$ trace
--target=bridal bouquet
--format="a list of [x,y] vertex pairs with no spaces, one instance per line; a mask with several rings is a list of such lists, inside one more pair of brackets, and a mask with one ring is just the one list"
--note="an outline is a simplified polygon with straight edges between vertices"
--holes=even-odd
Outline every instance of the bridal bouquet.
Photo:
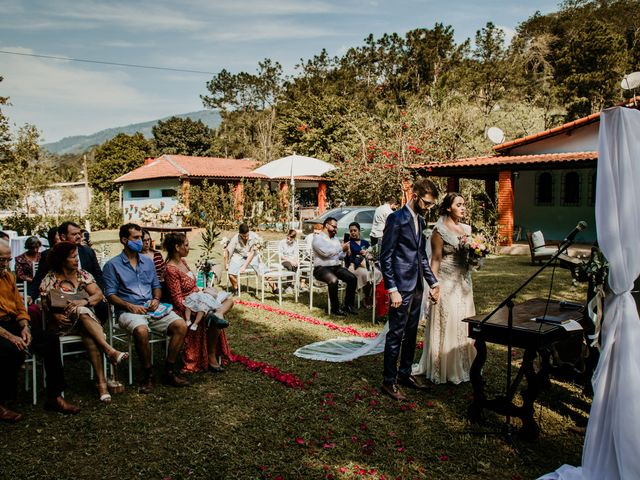
[[466,253],[469,265],[477,265],[482,266],[483,260],[490,252],[489,244],[484,236],[480,234],[463,235],[459,240],[460,249]]

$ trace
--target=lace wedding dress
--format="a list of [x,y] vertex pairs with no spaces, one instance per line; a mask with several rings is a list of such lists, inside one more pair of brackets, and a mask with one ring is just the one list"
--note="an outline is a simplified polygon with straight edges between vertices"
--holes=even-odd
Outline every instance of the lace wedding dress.
[[[444,217],[440,217],[434,228],[441,236],[444,241],[442,259],[437,277],[440,285],[440,301],[429,309],[424,337],[424,349],[419,363],[413,366],[413,375],[425,375],[427,379],[437,384],[449,382],[456,384],[469,380],[469,372],[475,353],[472,339],[468,338],[468,325],[461,320],[475,315],[471,274],[465,253],[459,247],[459,239],[455,232],[450,231],[444,224]],[[472,229],[467,225],[460,224],[468,235]]]

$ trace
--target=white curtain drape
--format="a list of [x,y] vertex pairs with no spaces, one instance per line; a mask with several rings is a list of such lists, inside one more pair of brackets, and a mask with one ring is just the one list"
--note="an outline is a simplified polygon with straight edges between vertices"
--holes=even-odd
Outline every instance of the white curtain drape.
[[640,112],[634,109],[616,107],[603,111],[600,118],[596,195],[596,219],[598,240],[601,250],[610,263],[609,284],[611,291],[605,302],[600,359],[593,380],[594,395],[583,449],[582,466],[577,468],[565,465],[556,471],[540,478],[570,480],[640,479],[640,320],[635,302],[630,292],[636,279],[640,274]]

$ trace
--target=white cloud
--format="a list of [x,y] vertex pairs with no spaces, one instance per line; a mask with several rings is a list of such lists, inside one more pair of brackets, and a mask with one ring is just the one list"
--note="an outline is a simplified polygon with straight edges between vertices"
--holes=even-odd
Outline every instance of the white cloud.
[[[200,108],[196,92],[190,95],[194,101],[187,101],[183,98],[169,94],[157,93],[135,88],[128,74],[112,69],[101,69],[89,70],[67,61],[55,61],[26,57],[3,58],[4,79],[2,83],[3,95],[9,95],[12,105],[6,110],[10,120],[18,125],[32,123],[42,130],[46,141],[54,141],[64,136],[93,133],[102,129],[156,118],[167,115]],[[26,53],[32,53],[28,49],[10,46],[1,48]]]
[[14,9],[11,16],[5,14],[0,22],[4,28],[39,30],[62,30],[71,28],[86,29],[104,25],[110,26],[115,29],[130,29],[152,31],[187,31],[203,29],[206,23],[195,14],[191,18],[181,9],[175,8],[170,4],[166,6],[160,5],[156,2],[139,2],[135,3],[119,2],[107,2],[92,0],[78,2],[67,0],[49,0],[40,2],[32,2],[27,8],[20,10]]
[[269,1],[261,0],[217,0],[213,2],[205,0],[193,0],[186,3],[199,10],[208,10],[213,12],[237,14],[244,16],[249,15],[277,16],[284,15],[304,15],[344,13],[347,10],[344,5],[348,2],[333,3],[329,2],[308,0],[309,1],[291,0],[273,0]]
[[509,46],[511,42],[518,32],[513,28],[507,26],[501,25],[497,25],[497,28],[501,29],[504,33],[505,39],[505,45]]
[[210,41],[223,41],[246,42],[261,40],[272,40],[321,38],[343,36],[348,33],[329,27],[299,24],[294,22],[276,21],[266,22],[256,19],[255,23],[250,22],[240,25],[232,26],[228,25],[218,30],[213,30],[196,35],[200,39]]

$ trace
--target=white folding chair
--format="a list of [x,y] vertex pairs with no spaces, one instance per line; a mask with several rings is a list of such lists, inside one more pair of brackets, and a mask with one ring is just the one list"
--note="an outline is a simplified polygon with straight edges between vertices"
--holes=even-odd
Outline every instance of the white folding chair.
[[[108,320],[108,341],[111,346],[118,349],[116,343],[126,345],[128,353],[128,367],[129,385],[133,384],[133,344],[132,335],[126,330],[120,327],[116,319],[115,310],[112,304],[109,310],[110,312]],[[158,343],[165,342],[165,354],[168,350],[169,343],[168,336],[149,330],[149,342],[151,350],[151,362],[153,365],[154,357],[154,344]]]
[[[63,367],[65,358],[66,357],[77,355],[84,355],[86,351],[81,335],[73,334],[68,335],[63,335],[59,337],[61,362]],[[41,308],[43,319],[43,329],[44,327],[46,330],[47,318],[49,314],[46,307],[46,302],[41,302]],[[90,379],[93,380],[94,376],[94,371],[93,366],[90,361],[87,360],[90,368]],[[102,353],[103,361],[103,367],[106,375],[106,356]],[[62,396],[64,397],[64,392],[62,392]]]
[[264,304],[265,284],[270,280],[277,281],[278,289],[279,305],[282,305],[283,284],[283,280],[290,280],[293,286],[295,300],[297,303],[298,295],[298,286],[296,280],[297,276],[296,272],[285,269],[282,265],[282,259],[280,254],[278,241],[271,241],[267,243],[264,265],[264,271],[260,274],[262,295],[261,300]]
[[[241,297],[242,287],[242,281],[245,280],[247,293],[249,292],[249,286],[250,280],[252,277],[255,281],[255,286],[256,296],[259,288],[258,283],[259,282],[258,275],[254,272],[252,267],[250,265],[246,271],[236,276],[237,280],[237,295],[239,299]],[[231,284],[229,276],[230,276],[227,270],[227,289],[228,291]]]
[[[301,260],[300,265],[298,270],[299,274],[299,280],[303,278],[307,280],[307,282],[309,293],[309,309],[313,309],[313,301],[314,293],[326,293],[327,297],[327,313],[331,313],[331,300],[328,291],[328,284],[316,279],[313,274],[314,266],[314,257],[311,249],[305,251],[305,253]],[[346,291],[346,286],[342,281],[338,280],[338,295]]]
[[[38,360],[36,354],[29,354],[25,360],[24,364],[25,372],[25,382],[26,390],[32,389],[32,401],[34,405],[37,403],[37,368]],[[28,309],[27,290],[27,281],[17,282],[17,289],[23,299],[25,309]]]

